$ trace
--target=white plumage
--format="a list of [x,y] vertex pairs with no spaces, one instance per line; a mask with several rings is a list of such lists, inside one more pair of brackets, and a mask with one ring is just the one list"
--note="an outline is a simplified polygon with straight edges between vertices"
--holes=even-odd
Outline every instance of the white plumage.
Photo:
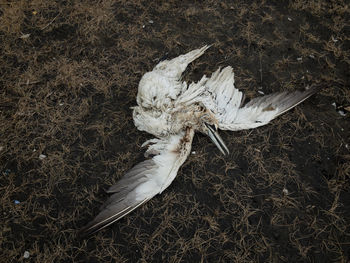
[[233,131],[254,128],[267,124],[273,119],[297,105],[316,92],[318,88],[314,87],[304,91],[282,92],[255,98],[243,106],[244,94],[234,87],[234,74],[232,68],[228,66],[213,73],[210,78],[203,76],[201,80],[196,83],[187,84],[181,80],[181,76],[188,64],[203,54],[210,46],[205,46],[173,59],[160,62],[152,71],[145,74],[140,81],[137,96],[137,105],[133,109],[133,117],[135,125],[139,130],[148,132],[157,138],[146,141],[143,146],[148,146],[145,157],[153,156],[154,157],[135,166],[127,173],[113,186],[109,188],[107,192],[112,194],[95,219],[82,229],[83,234],[91,234],[113,223],[166,189],[175,178],[178,170],[190,154],[192,140],[196,130],[209,136],[223,154],[227,154],[228,150],[218,133],[217,129],[229,130]]

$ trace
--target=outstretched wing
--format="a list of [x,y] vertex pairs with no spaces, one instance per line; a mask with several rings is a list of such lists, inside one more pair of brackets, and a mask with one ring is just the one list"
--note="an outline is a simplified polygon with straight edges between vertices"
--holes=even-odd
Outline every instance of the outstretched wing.
[[173,135],[165,139],[154,139],[149,141],[155,144],[149,146],[146,155],[150,154],[155,155],[153,158],[140,163],[134,167],[121,178],[117,183],[109,188],[107,192],[112,194],[102,208],[100,213],[87,225],[79,232],[84,235],[89,235],[104,228],[118,220],[149,200],[157,194],[161,193],[169,186],[176,176],[178,170],[187,158],[190,151],[194,132],[192,129],[188,129],[187,131],[177,135]]
[[234,130],[249,129],[257,127],[264,125],[268,123],[275,118],[296,106],[314,94],[319,90],[319,87],[313,87],[303,91],[298,91],[288,92],[286,91],[272,94],[252,99],[243,107],[238,110],[235,120],[231,123],[227,123],[222,125],[222,129],[230,130]]
[[319,87],[313,87],[303,91],[283,92],[275,93],[253,99],[242,107],[243,99],[243,93],[234,87],[234,74],[231,67],[227,67],[222,70],[217,70],[206,83],[205,85],[212,97],[215,105],[208,107],[213,111],[217,118],[219,123],[218,125],[220,129],[233,131],[238,130],[255,128],[266,124],[278,116],[294,107],[318,91]]
[[185,54],[179,56],[170,60],[165,60],[158,63],[154,69],[154,70],[163,72],[162,73],[162,74],[168,77],[180,80],[182,74],[185,70],[189,64],[202,55],[210,46],[211,45],[206,45],[201,48],[193,50]]
[[187,84],[181,81],[181,76],[188,65],[190,63],[203,54],[210,46],[205,46],[200,48],[179,56],[173,59],[160,62],[155,66],[153,70],[144,74],[140,81],[138,89],[137,100],[137,104],[142,107],[148,109],[154,108],[159,109],[166,105],[170,105],[172,101],[176,99],[179,94],[187,89]]

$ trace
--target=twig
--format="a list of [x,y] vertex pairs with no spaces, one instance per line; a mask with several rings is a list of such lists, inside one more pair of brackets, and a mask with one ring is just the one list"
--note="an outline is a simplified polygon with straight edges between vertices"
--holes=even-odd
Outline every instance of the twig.
[[42,82],[40,81],[36,81],[30,82],[28,79],[27,82],[23,83],[19,83],[19,85],[31,85],[36,84]]
[[263,81],[262,72],[262,58],[261,60],[262,56],[260,52],[259,54],[259,58],[260,66],[259,72],[260,70],[260,76],[261,86],[262,84],[262,79]]
[[60,14],[59,12],[56,16],[57,17],[54,17],[52,21],[45,26],[40,29],[43,30],[53,23],[55,20]]

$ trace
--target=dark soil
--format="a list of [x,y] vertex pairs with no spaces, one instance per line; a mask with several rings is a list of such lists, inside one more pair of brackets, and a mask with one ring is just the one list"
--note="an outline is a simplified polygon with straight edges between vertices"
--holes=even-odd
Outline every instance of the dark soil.
[[[0,262],[348,262],[350,255],[350,121],[349,117],[350,93],[350,6],[344,1],[276,1],[272,3],[261,1],[141,1],[107,0],[91,1],[5,0],[0,3],[0,223]],[[142,75],[153,68],[161,59],[174,57],[206,44],[214,44],[205,54],[189,66],[183,79],[196,81],[204,74],[209,75],[219,67],[231,66],[235,69],[236,87],[244,91],[248,98],[264,93],[300,89],[312,84],[322,84],[327,88],[266,126],[252,130],[220,133],[232,153],[224,158],[206,136],[195,135],[192,154],[184,165],[173,183],[164,193],[113,225],[85,240],[78,238],[77,231],[95,216],[107,195],[103,191],[143,158],[142,142],[152,137],[134,128],[130,107],[134,106],[138,83]],[[29,251],[29,258],[24,258],[25,251]]]

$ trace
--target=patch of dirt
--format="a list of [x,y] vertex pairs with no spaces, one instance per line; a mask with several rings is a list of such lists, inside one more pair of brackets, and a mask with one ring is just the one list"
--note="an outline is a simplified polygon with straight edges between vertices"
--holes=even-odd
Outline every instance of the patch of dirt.
[[[0,257],[3,262],[308,262],[348,262],[350,255],[350,202],[349,187],[350,165],[350,112],[343,117],[336,111],[350,106],[349,70],[350,28],[349,5],[344,1],[281,1],[275,4],[262,1],[171,1],[161,2],[112,0],[78,1],[2,1],[0,5],[0,166],[0,196],[1,200]],[[86,240],[77,238],[77,231],[95,216],[107,195],[103,190],[115,182],[129,169],[143,159],[142,143],[151,136],[134,128],[130,107],[134,106],[138,83],[142,75],[153,68],[160,60],[174,57],[206,44],[214,45],[202,57],[190,65],[184,77],[186,81],[197,80],[204,74],[209,75],[218,68],[230,65],[234,68],[237,88],[243,90],[248,98],[264,93],[300,89],[312,84],[324,84],[326,88],[268,125],[254,130],[220,133],[232,153],[225,157],[203,135],[196,135],[193,144],[194,155],[190,155],[172,185],[162,194],[118,222]],[[29,259],[23,258],[25,251],[29,251]]]

